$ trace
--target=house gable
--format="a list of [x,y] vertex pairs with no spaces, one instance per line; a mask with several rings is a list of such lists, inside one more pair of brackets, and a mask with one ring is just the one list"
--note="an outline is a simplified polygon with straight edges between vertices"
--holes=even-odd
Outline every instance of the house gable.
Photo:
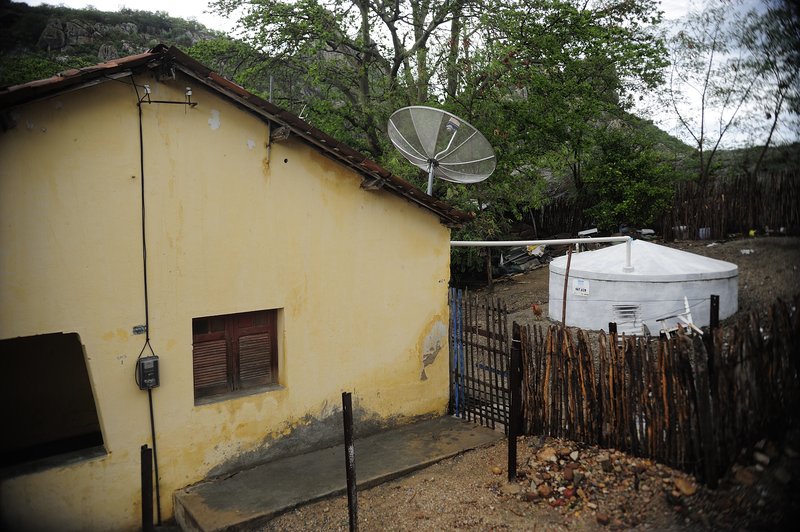
[[0,123],[4,129],[15,126],[13,118],[6,113],[9,108],[28,102],[83,88],[112,80],[121,80],[135,72],[153,70],[162,79],[174,78],[178,71],[233,102],[245,110],[258,116],[269,124],[271,132],[281,129],[281,134],[290,134],[298,137],[327,157],[337,161],[354,171],[362,177],[362,188],[369,190],[382,189],[401,197],[433,213],[448,227],[458,227],[472,219],[474,215],[457,209],[426,194],[405,180],[393,174],[359,152],[312,126],[297,116],[276,106],[217,74],[176,48],[159,45],[148,52],[81,69],[68,70],[54,77],[0,90]]
[[[171,492],[208,476],[329,439],[341,425],[335,406],[343,390],[355,390],[357,424],[372,428],[443,413],[448,401],[446,341],[449,232],[437,211],[385,186],[368,193],[361,184],[365,175],[296,133],[283,142],[270,143],[271,119],[178,69],[167,75],[155,63],[138,58],[140,68],[113,70],[113,79],[85,78],[7,109],[17,126],[0,134],[0,305],[0,339],[63,333],[80,342],[99,421],[102,453],[0,480],[0,514],[11,529],[134,529],[140,501],[138,455],[141,445],[151,442],[148,397],[133,381],[137,355],[144,350],[145,308],[149,313],[150,347],[160,357],[161,381],[152,392],[164,517],[171,515]],[[269,381],[198,398],[194,347],[203,340],[198,322],[215,317],[240,317],[268,315],[271,365]],[[139,105],[145,83],[150,85],[152,103]],[[194,86],[193,107],[185,104],[185,86]],[[228,357],[246,366],[240,345]],[[442,353],[432,358],[428,346],[438,346]]]

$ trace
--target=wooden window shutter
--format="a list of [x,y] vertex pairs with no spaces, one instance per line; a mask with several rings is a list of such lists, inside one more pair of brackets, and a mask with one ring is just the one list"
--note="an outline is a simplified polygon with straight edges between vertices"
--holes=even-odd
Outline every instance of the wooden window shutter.
[[240,383],[242,387],[248,387],[268,384],[273,382],[272,368],[273,348],[273,336],[270,331],[265,333],[243,336],[239,337],[239,371]]
[[223,339],[195,343],[193,349],[193,366],[195,398],[223,393],[229,390],[227,352],[227,340]]

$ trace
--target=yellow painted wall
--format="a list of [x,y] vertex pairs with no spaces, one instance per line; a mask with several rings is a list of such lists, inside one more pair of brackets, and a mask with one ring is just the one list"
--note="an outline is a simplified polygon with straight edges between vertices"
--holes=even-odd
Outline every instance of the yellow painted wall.
[[[353,391],[357,408],[384,419],[443,413],[447,405],[447,287],[449,276],[449,232],[434,215],[384,191],[368,192],[359,188],[361,178],[294,139],[267,148],[269,130],[264,122],[193,84],[196,109],[175,105],[143,105],[151,342],[161,361],[161,387],[153,391],[164,516],[172,515],[171,492],[203,478],[211,470],[242,454],[263,448],[302,421],[332,414],[344,391]],[[136,96],[129,78],[80,90],[11,111],[18,126],[0,135],[0,339],[62,331],[78,333],[84,346],[107,452],[105,456],[0,481],[1,513],[7,524],[29,529],[88,530],[135,529],[139,524],[139,447],[150,442],[147,395],[134,384],[134,363],[145,337],[132,334],[132,327],[144,323],[141,241],[139,144]],[[280,389],[199,406],[193,402],[191,318],[269,308],[280,308]],[[187,79],[160,84],[153,78],[137,75],[136,82],[152,84],[152,99],[182,101]],[[438,343],[444,347],[421,379],[423,350]]]

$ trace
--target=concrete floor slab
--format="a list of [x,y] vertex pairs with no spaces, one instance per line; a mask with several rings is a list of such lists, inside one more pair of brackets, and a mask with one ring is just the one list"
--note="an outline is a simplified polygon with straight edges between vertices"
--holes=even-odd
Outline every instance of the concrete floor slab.
[[[343,445],[267,463],[220,478],[206,481],[177,491],[174,496],[176,520],[183,530],[210,532],[214,531],[247,530],[264,523],[281,513],[301,505],[330,496],[346,492],[346,482]],[[362,489],[395,478],[471,449],[495,442],[504,437],[502,433],[451,417],[441,417],[407,425],[356,440],[354,445],[358,486]]]

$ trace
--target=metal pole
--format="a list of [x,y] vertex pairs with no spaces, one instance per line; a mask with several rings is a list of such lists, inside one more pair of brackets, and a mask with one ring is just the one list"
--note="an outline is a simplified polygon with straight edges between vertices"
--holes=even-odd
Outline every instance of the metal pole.
[[719,329],[719,310],[720,304],[719,295],[711,295],[710,304],[710,324],[707,345],[707,369],[711,395],[715,398],[717,391],[717,383],[715,365],[715,344],[716,330]]
[[509,383],[511,392],[509,414],[508,449],[508,482],[516,481],[517,469],[517,437],[520,431],[521,405],[521,335],[519,323],[514,322],[512,326],[512,335],[511,358],[509,372]]
[[357,507],[358,509],[357,496],[355,457],[353,439],[353,427],[352,404],[351,392],[343,392],[342,396],[345,448],[345,458],[347,486],[349,524],[350,532],[358,531]]
[[556,245],[582,243],[585,244],[596,243],[626,242],[626,257],[623,271],[627,273],[635,271],[631,263],[631,249],[633,239],[629,236],[614,236],[609,237],[554,239],[532,240],[512,241],[450,241],[451,247],[512,247],[536,245]]
[[142,528],[143,532],[150,532],[154,530],[153,517],[153,483],[152,460],[153,456],[152,451],[146,444],[141,446],[141,496],[142,518]]
[[160,499],[159,478],[156,441],[156,437],[153,408],[152,389],[148,387],[148,398],[150,415],[151,435],[153,446],[153,460],[155,472],[155,488],[156,498],[157,520],[157,524],[161,526],[161,510]]
[[427,195],[432,196],[433,189],[434,175],[434,164],[432,160],[429,163],[428,170],[429,174],[428,178]]

